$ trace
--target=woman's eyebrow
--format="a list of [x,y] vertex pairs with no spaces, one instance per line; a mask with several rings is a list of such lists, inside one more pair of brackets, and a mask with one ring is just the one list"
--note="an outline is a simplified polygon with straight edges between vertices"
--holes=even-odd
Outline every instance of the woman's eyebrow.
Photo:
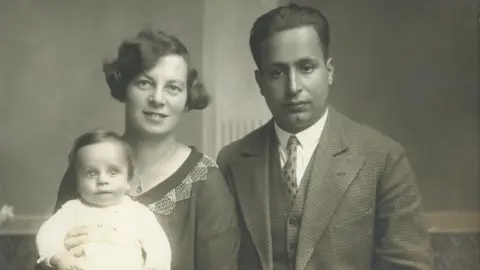
[[153,77],[145,73],[141,73],[138,77],[145,77],[145,78],[154,82],[155,82],[155,81]]
[[183,87],[187,84],[182,80],[178,79],[172,79],[167,81],[170,83],[175,83],[179,84]]

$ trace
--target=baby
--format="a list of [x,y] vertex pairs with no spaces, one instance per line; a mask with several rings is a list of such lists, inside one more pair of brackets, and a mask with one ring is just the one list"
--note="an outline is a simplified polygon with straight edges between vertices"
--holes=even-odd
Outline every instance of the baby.
[[[129,181],[133,176],[134,169],[131,151],[128,144],[121,139],[116,133],[107,131],[98,130],[81,135],[76,141],[69,157],[70,166],[75,170],[79,198],[67,202],[49,219],[42,225],[37,234],[36,239],[37,248],[40,256],[39,262],[47,266],[62,269],[103,270],[151,270],[170,269],[171,257],[171,249],[166,234],[157,221],[155,215],[145,206],[132,200],[127,194],[130,188]],[[89,237],[93,239],[91,243],[84,245],[84,254],[79,257],[69,253],[64,246],[64,240],[68,231],[74,227],[84,225],[99,228],[98,233],[89,232]]]

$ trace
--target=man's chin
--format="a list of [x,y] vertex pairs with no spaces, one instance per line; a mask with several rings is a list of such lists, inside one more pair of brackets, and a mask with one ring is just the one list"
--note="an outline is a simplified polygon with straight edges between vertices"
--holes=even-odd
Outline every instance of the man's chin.
[[302,131],[306,129],[311,126],[314,122],[311,118],[309,114],[310,113],[302,112],[301,113],[297,113],[289,115],[288,119],[284,123],[284,127],[280,126],[286,131],[292,133],[297,133]]

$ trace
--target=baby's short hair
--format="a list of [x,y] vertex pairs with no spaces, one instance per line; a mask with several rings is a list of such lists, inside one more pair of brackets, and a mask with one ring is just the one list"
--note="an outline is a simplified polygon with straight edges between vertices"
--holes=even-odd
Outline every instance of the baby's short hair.
[[125,156],[128,164],[128,176],[130,180],[133,177],[135,168],[134,164],[132,151],[130,145],[124,141],[122,137],[115,132],[104,129],[95,129],[95,130],[85,133],[80,136],[76,139],[68,157],[69,161],[69,165],[74,169],[79,149],[86,146],[104,142],[114,142],[120,144],[124,150]]

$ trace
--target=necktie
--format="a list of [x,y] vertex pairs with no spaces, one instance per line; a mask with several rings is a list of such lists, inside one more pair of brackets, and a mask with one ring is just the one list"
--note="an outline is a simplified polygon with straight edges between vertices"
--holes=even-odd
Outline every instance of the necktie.
[[291,135],[287,143],[287,159],[282,170],[285,178],[285,182],[289,195],[293,202],[295,198],[297,190],[296,167],[297,163],[297,147],[300,143],[296,137],[297,136]]

